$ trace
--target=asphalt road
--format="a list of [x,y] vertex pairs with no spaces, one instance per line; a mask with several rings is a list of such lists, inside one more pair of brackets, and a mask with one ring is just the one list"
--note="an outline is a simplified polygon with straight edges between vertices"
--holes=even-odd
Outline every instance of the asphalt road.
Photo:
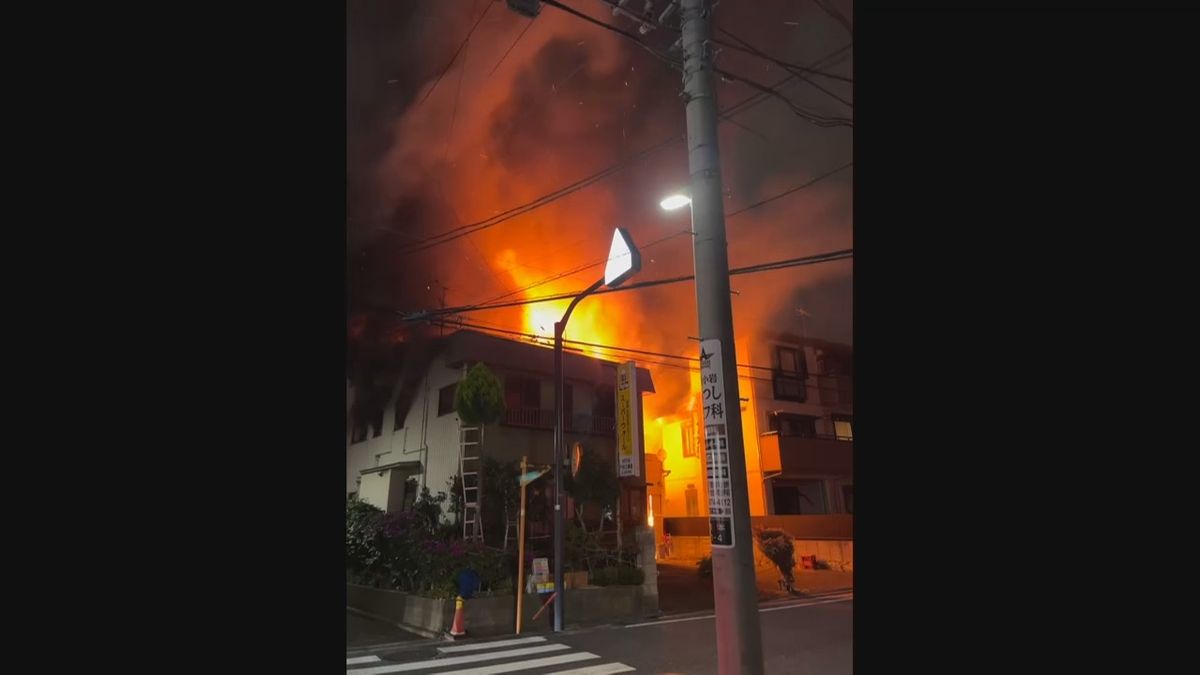
[[[450,642],[422,641],[388,650],[348,653],[348,673],[379,675],[396,672],[466,675],[494,675],[503,673],[595,675],[624,672],[695,675],[716,674],[716,639],[711,612],[625,626],[608,626],[561,633]],[[761,606],[760,611],[766,672],[773,675],[800,673],[827,675],[849,675],[852,671],[852,592]]]

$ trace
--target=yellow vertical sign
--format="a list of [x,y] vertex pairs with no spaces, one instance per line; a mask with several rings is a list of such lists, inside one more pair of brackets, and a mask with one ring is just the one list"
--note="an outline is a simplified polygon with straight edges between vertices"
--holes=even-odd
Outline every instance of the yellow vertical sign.
[[622,364],[617,368],[616,407],[616,421],[618,460],[618,475],[622,477],[640,475],[640,440],[638,436],[638,400],[636,380],[636,364],[631,361]]

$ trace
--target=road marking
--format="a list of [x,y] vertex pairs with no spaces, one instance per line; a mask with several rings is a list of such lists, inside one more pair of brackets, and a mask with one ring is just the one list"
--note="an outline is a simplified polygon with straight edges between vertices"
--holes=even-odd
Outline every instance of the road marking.
[[457,653],[499,647],[505,647],[546,641],[546,637],[531,637],[503,640],[490,642],[451,647],[440,647],[436,650],[440,653]]
[[609,675],[617,673],[631,672],[637,669],[622,663],[610,663],[563,671],[557,671],[547,675]]
[[348,675],[377,675],[470,663],[514,657],[525,656],[540,653],[569,649],[568,645],[558,644],[551,644],[542,646],[466,655],[447,658],[438,658],[429,660],[358,669],[348,670]]
[[564,655],[535,659],[450,671],[441,671],[436,675],[494,675],[568,663],[597,658],[601,658],[597,655],[589,652],[579,652]]
[[349,658],[345,661],[347,665],[354,665],[382,661],[378,656],[371,655],[373,656],[368,656]]
[[829,604],[852,601],[853,597],[848,597],[824,600],[803,604],[790,605],[760,609],[759,611],[762,612],[778,611],[802,607],[807,607],[811,606]]
[[[811,601],[805,601],[798,603],[775,607],[760,608],[759,612],[781,611],[780,610],[849,601],[853,600],[853,594],[842,596],[834,598]],[[627,625],[626,628],[630,628],[661,625],[684,622],[713,619],[715,615],[713,614],[699,616],[646,622]]]

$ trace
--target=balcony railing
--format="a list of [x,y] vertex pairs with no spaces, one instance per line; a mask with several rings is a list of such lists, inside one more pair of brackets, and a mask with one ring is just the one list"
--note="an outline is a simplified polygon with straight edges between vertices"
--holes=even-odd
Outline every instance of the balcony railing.
[[777,370],[772,374],[773,397],[777,400],[782,400],[815,403],[827,407],[853,407],[853,381],[851,377],[843,375],[812,375],[802,378]]
[[[527,408],[510,408],[506,410],[504,424],[510,426],[543,429],[554,429],[554,410]],[[565,424],[566,432],[599,435],[615,435],[615,418],[583,414],[566,415]]]

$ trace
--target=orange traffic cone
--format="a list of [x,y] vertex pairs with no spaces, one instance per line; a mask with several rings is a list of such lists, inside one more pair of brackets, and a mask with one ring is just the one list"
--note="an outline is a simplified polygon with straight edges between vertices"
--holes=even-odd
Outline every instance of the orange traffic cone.
[[465,618],[464,599],[460,596],[456,596],[455,612],[450,633],[451,638],[466,636],[465,623]]

